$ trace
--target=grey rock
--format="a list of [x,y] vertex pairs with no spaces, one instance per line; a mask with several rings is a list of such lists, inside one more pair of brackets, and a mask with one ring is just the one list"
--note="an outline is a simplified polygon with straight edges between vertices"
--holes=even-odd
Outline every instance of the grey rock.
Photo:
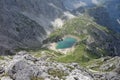
[[[9,66],[7,68],[6,66],[6,71],[5,71],[12,79],[19,80],[31,80],[32,77],[39,77],[37,78],[41,77],[46,79],[46,80],[48,79],[53,80],[61,80],[62,78],[63,77],[64,79],[67,75],[65,74],[70,74],[71,72],[71,75],[67,77],[70,77],[72,75],[81,79],[82,75],[83,77],[87,77],[90,78],[92,77],[84,74],[87,74],[87,72],[81,69],[80,70],[78,64],[74,63],[71,65],[76,69],[70,70],[69,70],[67,66],[72,66],[69,64],[67,64],[54,62],[40,61],[38,58],[39,62],[38,60],[35,64],[32,56],[28,54],[26,54],[22,55],[24,54],[19,55],[21,54],[16,54],[13,58],[13,60],[9,62]],[[55,74],[51,75],[53,74],[51,72],[54,71],[52,72],[56,71],[55,72],[57,71],[57,74],[60,73],[62,75],[61,79],[59,79],[61,78],[57,75]],[[28,56],[29,58],[29,59],[25,57]],[[57,76],[52,76],[54,75],[55,75]],[[52,71],[50,72],[48,71]],[[79,76],[80,74],[81,76]]]
[[9,51],[8,55],[9,53],[10,55],[11,50],[19,48],[26,48],[24,49],[30,48],[34,48],[41,47],[42,42],[53,29],[52,24],[56,18],[58,18],[62,15],[64,14],[65,9],[62,3],[62,0],[27,0],[26,1],[22,0],[21,1],[17,0],[10,0],[12,1],[6,0],[1,0],[0,3],[1,7],[0,5],[0,48],[2,53],[0,54],[8,54],[6,53],[5,52]]
[[21,55],[20,56],[28,54],[29,53],[25,51],[21,51],[17,53],[17,55]]
[[103,80],[103,79],[108,80],[119,80],[120,79],[120,75],[116,73],[112,72],[108,73],[100,74],[96,74],[92,75],[96,77],[93,78],[96,80],[96,79]]
[[0,74],[3,74],[5,71],[3,67],[0,67]]
[[10,78],[11,77],[5,76],[7,77],[2,77],[1,80],[14,80]]
[[[68,64],[62,63],[48,61],[50,62],[47,61],[44,61],[40,59],[38,59],[34,57],[27,52],[22,51],[20,52],[14,56],[12,57],[14,58],[9,61],[5,63],[5,73],[9,74],[7,75],[9,76],[14,80],[31,80],[31,78],[42,78],[46,80],[65,80],[63,79],[68,80],[98,80],[96,79],[103,80],[103,79],[110,80],[119,80],[120,76],[119,72],[118,69],[119,71],[119,67],[118,64],[116,69],[117,70],[115,70],[111,72],[106,72],[108,73],[102,72],[103,73],[95,72],[96,73],[87,70],[81,67],[76,63],[66,63]],[[113,57],[115,58],[110,58],[106,60],[103,61],[106,61],[108,63],[112,61],[113,61],[114,64],[114,61],[118,61],[119,59],[119,57]],[[39,61],[34,62],[34,59]],[[20,53],[22,54],[19,54]],[[62,76],[59,76],[60,75]]]
[[[56,19],[61,19],[61,22],[64,17],[69,17],[69,14],[74,16],[74,10],[79,13],[81,14],[81,12],[79,12],[79,7],[81,11],[81,6],[83,9],[89,8],[87,7],[91,8],[90,10],[86,10],[84,11],[88,11],[89,15],[93,16],[95,19],[98,18],[97,24],[98,23],[102,25],[107,26],[117,31],[120,31],[119,25],[117,21],[120,13],[119,10],[119,5],[120,1],[118,0],[108,0],[106,1],[96,0],[97,3],[94,2],[96,1],[90,0],[66,0],[24,0],[18,1],[20,0],[1,0],[0,3],[0,47],[1,52],[0,54],[13,54],[15,49],[23,48],[26,49],[31,49],[38,48],[42,46],[44,40],[47,38],[48,34],[54,30],[52,26],[54,26]],[[108,44],[107,45],[106,43],[107,48],[104,47],[104,45],[101,46],[102,48],[109,49],[108,51],[110,51],[111,55],[119,55],[120,45],[119,39],[120,37],[114,36],[113,37],[109,39],[107,35],[105,35],[105,32],[101,31],[97,32],[99,31],[94,29],[92,30],[99,35],[100,34],[103,36],[100,40],[96,39],[96,41],[93,37],[89,37],[88,42],[88,43],[92,45],[89,46],[93,46],[92,44],[95,40],[95,43],[99,42],[100,41],[104,42],[103,39],[108,39],[114,41],[109,45],[111,46],[107,46]],[[83,31],[78,30],[78,34],[81,33],[81,32],[86,34],[88,32],[85,30],[81,30]],[[99,8],[98,5],[101,4],[104,6]],[[115,6],[116,4],[116,7],[110,5],[114,3]],[[66,12],[68,12],[68,15],[65,15]],[[105,43],[101,43],[99,44],[104,44]],[[64,22],[66,19],[62,21]],[[115,35],[120,35],[118,34],[117,34]],[[76,6],[73,5],[78,5]]]

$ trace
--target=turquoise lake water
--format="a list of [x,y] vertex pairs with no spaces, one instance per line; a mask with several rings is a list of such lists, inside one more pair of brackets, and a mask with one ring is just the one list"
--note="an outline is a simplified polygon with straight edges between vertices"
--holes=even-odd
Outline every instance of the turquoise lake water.
[[70,48],[75,44],[77,40],[75,38],[67,37],[69,38],[65,38],[64,40],[57,43],[56,49],[61,49]]

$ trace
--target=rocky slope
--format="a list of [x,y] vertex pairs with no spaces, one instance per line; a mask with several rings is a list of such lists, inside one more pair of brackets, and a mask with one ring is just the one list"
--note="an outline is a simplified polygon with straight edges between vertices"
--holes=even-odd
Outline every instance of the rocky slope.
[[[99,80],[97,79],[101,80],[105,79],[106,80],[119,80],[120,76],[118,70],[116,73],[116,71],[109,73],[110,72],[106,73],[102,72],[102,73],[97,72],[93,72],[86,70],[85,69],[80,67],[77,63],[71,63],[67,64],[63,63],[53,62],[48,61],[49,57],[43,56],[40,58],[36,58],[24,51],[22,51],[18,53],[11,59],[12,58],[5,58],[4,56],[4,59],[0,61],[0,77],[1,75],[0,79],[3,80]],[[118,60],[120,59],[118,58],[117,58]]]
[[120,7],[120,1],[118,0],[103,0],[105,1],[101,0],[92,0],[91,2],[95,3],[91,6],[88,6],[93,3],[88,2],[87,4],[89,5],[81,6],[75,10],[72,11],[75,12],[77,14],[79,14],[79,12],[82,13],[86,13],[91,16],[94,17],[95,21],[99,24],[107,27],[115,31],[120,32],[120,28],[119,27],[120,25],[119,20],[120,10],[119,5]]
[[[120,30],[119,26],[120,22],[119,17],[119,0],[104,0],[106,1],[100,0],[0,0],[0,56],[0,71],[0,79],[3,80],[105,80],[120,80],[120,58],[117,56],[120,56],[120,37],[119,30]],[[13,56],[8,56],[14,52],[15,49],[19,49],[22,50],[22,48],[32,51],[31,49],[36,49],[41,47],[44,41],[49,34],[50,39],[61,36],[71,35],[76,37],[80,39],[80,41],[76,43],[74,51],[68,54],[64,55],[58,52],[52,51],[45,48],[40,49],[40,52],[35,51],[31,54],[26,52],[20,52]],[[114,4],[117,7],[110,6]],[[86,69],[82,68],[83,65]],[[112,32],[116,30],[118,32]],[[9,54],[6,56],[3,54]],[[49,43],[49,38],[48,41]]]
[[[85,50],[88,50],[87,54],[88,52],[89,54],[89,50],[92,54],[97,54],[97,56],[103,56],[107,55],[112,56],[117,56],[115,55],[119,56],[120,55],[119,53],[120,47],[119,49],[120,41],[119,43],[120,35],[116,33],[115,33],[108,29],[100,25],[93,21],[95,20],[89,16],[85,15],[81,15],[81,16],[67,21],[63,26],[63,28],[61,28],[53,32],[50,37],[61,36],[72,35],[77,37],[81,40],[80,41],[76,47],[76,52],[77,54],[81,52],[80,47],[81,47],[85,46]],[[84,50],[83,51],[84,53]]]
[[[64,9],[65,11],[63,4],[62,5],[62,0],[33,0],[10,0],[12,1],[6,0],[1,0],[0,3],[1,7],[0,5],[0,50],[4,52],[4,49],[8,50],[13,49],[17,47],[28,48],[26,47],[33,48],[40,47],[42,43],[42,40],[46,38],[46,34],[47,35],[51,32],[53,28],[52,27],[52,22],[54,22],[54,20],[58,18],[62,15],[63,15]],[[2,55],[2,52],[1,53]]]
[[94,17],[96,22],[101,25],[105,26],[115,31],[120,32],[120,28],[119,25],[120,27],[119,20],[120,15],[119,17],[120,14],[119,10],[120,8],[119,7],[120,3],[119,5],[120,1],[118,0],[107,0],[103,1],[100,1],[97,3],[101,3],[95,6],[90,8],[89,6],[88,9],[87,8],[86,13],[90,14],[89,15]]
[[[103,25],[115,30],[119,31],[119,0],[104,0],[106,1],[98,0],[55,0],[20,0],[10,0],[12,1],[6,0],[1,0],[0,3],[0,48],[1,52],[0,54],[8,53],[12,53],[15,48],[37,48],[41,46],[42,42],[46,37],[53,29],[52,25],[53,26],[62,26],[64,21],[64,20],[61,19],[67,19],[72,18],[74,17],[74,13],[78,14],[86,12],[86,9],[89,15],[95,18],[95,21],[101,25]],[[115,7],[110,5],[112,5],[113,4],[117,6]]]

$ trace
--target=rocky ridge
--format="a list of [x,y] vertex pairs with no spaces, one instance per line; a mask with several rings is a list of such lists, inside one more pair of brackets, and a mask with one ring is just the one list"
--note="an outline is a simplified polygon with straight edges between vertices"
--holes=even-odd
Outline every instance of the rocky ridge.
[[[87,8],[88,12],[87,13],[91,16],[95,18],[95,21],[101,25],[106,26],[114,30],[114,29],[118,31],[119,31],[119,0],[104,0],[106,1],[98,0],[55,0],[10,0],[1,0],[0,3],[0,48],[1,52],[0,54],[9,53],[9,54],[13,53],[16,48],[36,48],[41,47],[42,43],[43,40],[46,39],[47,35],[54,29],[53,26],[62,26],[64,22],[64,20],[69,19],[74,17],[74,11],[79,14],[84,13],[86,10]],[[114,4],[112,7],[111,5],[114,3]],[[116,7],[113,6],[116,5]]]
[[1,7],[0,5],[0,48],[1,52],[0,54],[2,54],[6,53],[7,50],[9,50],[9,52],[13,52],[10,50],[14,50],[16,48],[36,48],[41,46],[42,42],[53,29],[52,25],[56,23],[53,22],[56,21],[57,18],[59,21],[59,17],[62,15],[64,15],[65,9],[62,3],[62,0],[10,0],[12,1],[6,0],[1,0],[0,3]]
[[92,70],[92,72],[85,69],[81,67],[76,63],[66,63],[68,64],[55,62],[48,61],[48,57],[44,56],[40,58],[36,58],[31,55],[28,53],[24,51],[22,51],[18,53],[12,58],[8,57],[5,59],[0,61],[0,77],[1,75],[0,79],[3,80],[99,80],[97,79],[101,80],[105,79],[106,80],[119,80],[120,76],[120,74],[117,72],[116,71],[112,72],[108,73],[110,72],[101,72],[103,73],[99,72],[93,72]]

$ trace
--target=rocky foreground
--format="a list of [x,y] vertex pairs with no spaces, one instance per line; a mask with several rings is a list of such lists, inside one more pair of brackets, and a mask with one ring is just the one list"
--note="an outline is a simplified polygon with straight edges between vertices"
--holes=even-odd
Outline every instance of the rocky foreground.
[[54,62],[48,61],[48,58],[45,56],[40,57],[42,58],[36,58],[24,51],[18,53],[14,56],[12,57],[4,57],[4,59],[1,59],[0,62],[0,79],[3,80],[120,80],[120,75],[119,68],[117,71],[102,73],[104,72],[95,72],[86,70],[81,67],[76,63],[69,63],[69,64]]

